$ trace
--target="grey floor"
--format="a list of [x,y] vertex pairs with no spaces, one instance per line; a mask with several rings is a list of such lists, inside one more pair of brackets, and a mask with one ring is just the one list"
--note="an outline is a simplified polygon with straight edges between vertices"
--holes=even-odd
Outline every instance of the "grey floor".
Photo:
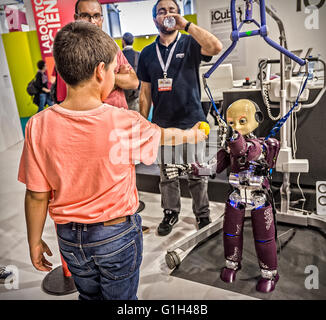
[[[280,278],[275,290],[271,293],[267,294],[260,293],[255,290],[255,287],[260,275],[257,258],[255,253],[254,242],[250,220],[246,220],[244,231],[244,245],[242,265],[242,269],[238,272],[236,281],[231,284],[227,284],[222,281],[216,273],[216,268],[220,269],[225,266],[223,262],[224,258],[222,240],[222,231],[214,235],[207,241],[202,243],[194,248],[183,261],[179,267],[173,271],[172,275],[185,279],[189,279],[212,286],[225,289],[255,297],[260,299],[277,300],[326,300],[326,236],[317,230],[308,228],[290,225],[278,224],[278,267]],[[316,278],[310,277],[315,270]]]
[[[191,198],[182,198],[182,209],[180,222],[175,226],[173,232],[166,237],[159,237],[156,232],[156,228],[162,218],[162,211],[160,207],[160,195],[140,192],[140,197],[146,204],[145,210],[141,212],[143,224],[150,227],[150,232],[144,235],[144,250],[138,294],[139,300],[229,300],[276,299],[278,295],[260,296],[253,290],[255,278],[258,274],[252,259],[247,265],[253,267],[243,270],[238,282],[229,287],[219,282],[219,271],[223,264],[223,255],[222,244],[219,234],[212,236],[210,240],[200,246],[189,248],[185,253],[185,258],[177,270],[171,271],[165,263],[165,255],[168,249],[178,241],[196,232],[195,221],[191,208]],[[19,160],[23,144],[19,143],[0,154],[0,265],[8,265],[16,271],[16,282],[11,287],[0,283],[0,300],[25,300],[29,299],[46,300],[75,300],[79,297],[77,293],[64,296],[56,296],[45,293],[41,288],[42,282],[46,273],[35,270],[30,262],[26,233],[24,213],[24,200],[25,186],[17,181],[17,175]],[[312,265],[319,266],[319,277],[320,285],[319,289],[310,289],[307,297],[302,295],[302,299],[324,299],[325,277],[325,261],[319,259],[319,255],[325,254],[325,239],[317,235],[308,238],[308,233],[304,233],[301,242],[295,242],[295,238],[284,249],[281,257],[282,271],[293,266],[304,264],[307,260],[303,260],[307,254],[312,256]],[[54,268],[60,265],[60,259],[53,221],[48,217],[44,230],[43,238],[54,254],[49,259],[53,264]],[[309,274],[302,274],[300,280],[281,278],[289,287],[288,293],[280,298],[291,299],[298,297],[296,291],[303,290],[304,284],[302,280]],[[223,211],[224,203],[211,202],[212,219],[216,220]],[[248,258],[253,254],[249,246],[246,253]],[[251,243],[248,238],[246,244]]]

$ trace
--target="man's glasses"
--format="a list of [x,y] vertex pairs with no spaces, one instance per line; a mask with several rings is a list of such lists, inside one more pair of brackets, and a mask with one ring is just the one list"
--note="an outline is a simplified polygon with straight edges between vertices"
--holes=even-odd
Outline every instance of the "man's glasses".
[[91,22],[91,18],[92,19],[97,22],[98,21],[100,21],[103,17],[103,15],[99,13],[93,14],[95,15],[89,15],[91,14],[87,13],[81,12],[83,13],[76,14],[80,20],[83,20]]
[[168,10],[164,9],[166,8],[162,8],[158,10],[157,15],[160,16],[165,15],[169,13],[175,14],[178,13],[178,10],[173,8],[171,8]]

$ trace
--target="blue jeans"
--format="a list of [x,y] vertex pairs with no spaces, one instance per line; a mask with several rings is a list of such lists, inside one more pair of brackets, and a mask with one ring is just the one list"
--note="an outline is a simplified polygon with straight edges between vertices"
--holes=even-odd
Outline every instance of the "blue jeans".
[[52,106],[54,104],[53,101],[52,101],[49,93],[40,93],[39,98],[38,112],[42,111],[44,109],[45,105]]
[[141,218],[137,213],[131,216],[128,216],[125,222],[110,226],[104,226],[103,223],[87,224],[72,223],[57,225],[57,232],[60,251],[73,277],[76,287],[80,294],[79,299],[84,300],[137,300],[137,292],[139,281],[139,270],[142,259],[143,243],[141,224]]

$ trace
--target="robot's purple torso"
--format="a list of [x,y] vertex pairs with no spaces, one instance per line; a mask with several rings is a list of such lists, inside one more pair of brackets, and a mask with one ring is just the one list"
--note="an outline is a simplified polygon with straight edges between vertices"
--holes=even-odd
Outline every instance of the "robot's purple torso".
[[246,205],[249,208],[256,208],[262,206],[266,201],[266,197],[263,190],[270,188],[268,179],[269,171],[275,167],[276,162],[280,146],[279,140],[272,138],[265,140],[262,138],[258,138],[253,135],[245,137],[238,133],[236,139],[229,141],[227,146],[227,150],[221,149],[211,161],[205,166],[200,166],[196,165],[196,174],[201,175],[211,175],[216,172],[219,173],[229,167],[231,172],[229,176],[229,182],[234,188],[234,192],[231,193],[229,200],[236,206],[240,204]]
[[265,141],[264,138],[249,137],[245,137],[239,134],[238,133],[238,138],[228,143],[229,154],[230,158],[230,166],[232,172],[237,173],[245,170],[249,170],[252,165],[256,166],[262,166],[262,162],[268,169],[272,169],[275,167],[276,161],[279,151],[280,145],[278,139],[270,138]]
[[238,134],[238,137],[234,140],[229,142],[228,145],[230,161],[230,166],[231,172],[229,176],[229,183],[233,186],[234,190],[229,197],[230,203],[237,207],[241,204],[246,206],[249,209],[263,207],[267,200],[264,190],[270,188],[268,179],[269,171],[275,167],[277,157],[279,150],[279,141],[275,139],[269,139],[265,141],[263,138],[257,138],[253,136],[247,137]]

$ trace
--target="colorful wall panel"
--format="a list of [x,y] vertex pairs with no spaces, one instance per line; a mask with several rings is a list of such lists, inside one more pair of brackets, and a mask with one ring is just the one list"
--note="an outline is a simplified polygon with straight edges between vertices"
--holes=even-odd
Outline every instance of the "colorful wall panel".
[[31,95],[30,97],[26,90],[27,85],[32,78],[36,76],[37,69],[36,62],[42,59],[36,31],[31,31],[29,32],[14,32],[2,35],[5,50],[13,86],[19,114],[21,118],[29,117],[35,114],[38,108],[33,104]]

